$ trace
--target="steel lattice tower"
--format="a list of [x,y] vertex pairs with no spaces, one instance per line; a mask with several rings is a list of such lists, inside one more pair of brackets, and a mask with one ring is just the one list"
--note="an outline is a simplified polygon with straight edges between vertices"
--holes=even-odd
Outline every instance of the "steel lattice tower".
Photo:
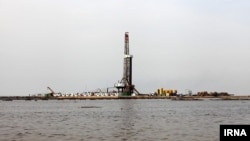
[[134,89],[134,85],[132,83],[132,61],[133,55],[130,55],[129,52],[129,33],[127,32],[125,32],[124,41],[124,57],[123,72],[123,76],[121,82],[116,83],[115,85],[116,89],[117,87],[119,92],[121,88],[121,92],[125,93],[126,95],[130,95],[132,94]]

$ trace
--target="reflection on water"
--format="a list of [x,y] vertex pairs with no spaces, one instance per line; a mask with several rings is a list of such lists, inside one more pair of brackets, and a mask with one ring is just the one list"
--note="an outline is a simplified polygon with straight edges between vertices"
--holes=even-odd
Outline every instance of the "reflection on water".
[[138,117],[136,112],[134,108],[135,100],[125,100],[121,101],[121,117],[120,121],[121,120],[120,124],[117,125],[118,127],[119,132],[115,134],[118,134],[114,136],[118,137],[122,137],[122,140],[133,140],[130,138],[134,136],[138,133],[136,133],[134,127],[135,129],[136,120],[138,120]]
[[208,100],[204,101],[181,101],[159,100],[145,100],[62,100],[34,101],[0,101],[0,140],[33,141],[33,140],[40,141],[48,140],[53,141],[64,141],[68,140],[85,141],[137,141],[154,141],[159,140],[180,141],[184,140],[201,141],[219,141],[219,124],[250,124],[250,101],[212,101]]

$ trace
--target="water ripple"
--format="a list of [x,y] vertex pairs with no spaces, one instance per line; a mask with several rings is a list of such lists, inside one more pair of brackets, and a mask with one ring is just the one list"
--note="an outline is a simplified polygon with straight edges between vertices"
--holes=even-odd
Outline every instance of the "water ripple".
[[0,141],[6,141],[12,140],[19,141],[33,141],[31,140],[42,141],[46,140],[55,141],[66,141],[70,140],[85,141],[147,141],[164,140],[177,141],[181,140],[204,141],[219,141],[219,124],[250,124],[250,113],[249,109],[250,105],[250,101],[198,101],[187,101],[151,100],[86,100],[82,101],[78,100],[72,101],[68,100],[60,101],[28,101],[13,101],[7,104],[4,102],[0,104],[1,109],[0,114],[1,121],[0,124]]

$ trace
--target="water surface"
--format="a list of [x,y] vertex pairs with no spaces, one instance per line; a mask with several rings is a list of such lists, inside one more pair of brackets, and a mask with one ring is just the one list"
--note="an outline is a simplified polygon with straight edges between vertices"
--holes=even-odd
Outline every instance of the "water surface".
[[50,100],[26,101],[22,100],[6,101],[0,101],[0,141],[6,141],[12,140],[19,141],[43,141],[47,140],[52,141],[161,141],[181,141],[185,140],[190,141],[219,141],[219,124],[250,124],[250,101],[242,101],[238,100],[234,101],[214,101],[210,100],[198,101],[173,101],[166,99],[144,99],[140,100],[135,100]]

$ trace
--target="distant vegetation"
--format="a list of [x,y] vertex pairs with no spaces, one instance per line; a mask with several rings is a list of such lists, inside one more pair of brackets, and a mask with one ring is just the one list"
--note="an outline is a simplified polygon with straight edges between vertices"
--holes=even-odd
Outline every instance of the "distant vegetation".
[[228,96],[230,95],[226,92],[214,92],[200,91],[202,92],[197,92],[197,96]]

